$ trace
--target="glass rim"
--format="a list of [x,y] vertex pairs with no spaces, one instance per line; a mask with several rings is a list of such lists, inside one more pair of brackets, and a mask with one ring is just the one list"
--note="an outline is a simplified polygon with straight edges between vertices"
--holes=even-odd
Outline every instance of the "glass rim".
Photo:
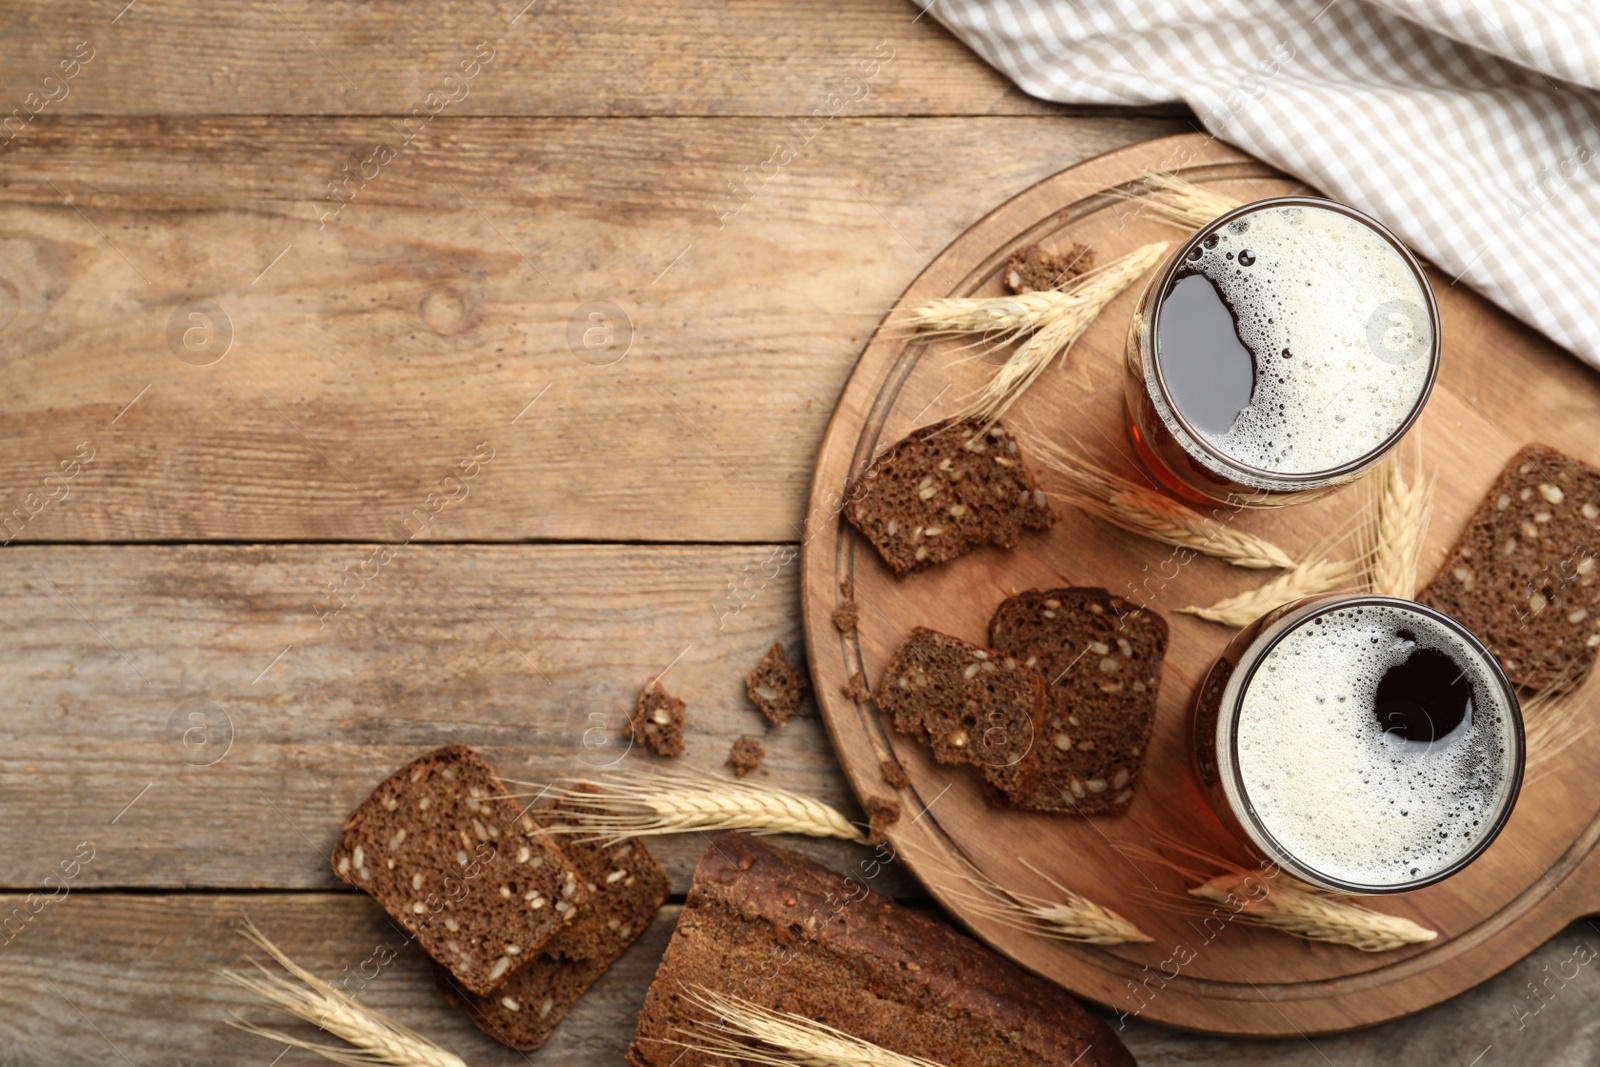
[[[1254,645],[1268,633],[1265,629],[1246,651],[1253,657],[1248,669],[1226,685],[1233,698],[1222,702],[1228,728],[1227,749],[1229,775],[1239,803],[1234,814],[1257,840],[1275,854],[1270,861],[1294,875],[1311,874],[1308,880],[1339,892],[1360,895],[1386,895],[1417,890],[1439,883],[1469,866],[1491,846],[1507,823],[1519,797],[1525,771],[1526,739],[1520,704],[1515,689],[1500,664],[1479,638],[1455,619],[1441,611],[1415,601],[1373,594],[1330,594],[1302,599],[1270,624],[1268,630],[1276,628],[1257,652]],[[1282,640],[1312,620],[1333,611],[1372,603],[1397,608],[1434,620],[1461,637],[1489,670],[1489,677],[1506,699],[1510,726],[1508,741],[1511,757],[1508,778],[1490,823],[1471,848],[1450,864],[1425,877],[1393,885],[1371,885],[1347,881],[1329,875],[1300,860],[1291,849],[1284,847],[1265,825],[1257,813],[1242,778],[1238,756],[1239,711],[1256,671]]]
[[[1411,428],[1426,405],[1437,377],[1442,351],[1441,323],[1435,295],[1420,263],[1408,247],[1384,225],[1358,209],[1327,198],[1302,194],[1267,198],[1238,206],[1195,232],[1168,259],[1146,293],[1144,319],[1149,325],[1150,367],[1165,406],[1190,442],[1228,470],[1241,473],[1259,482],[1289,489],[1328,484],[1358,474],[1382,458]],[[1427,377],[1413,407],[1393,434],[1362,456],[1333,468],[1310,472],[1278,472],[1245,464],[1216,448],[1189,422],[1173,399],[1165,381],[1159,357],[1159,310],[1170,294],[1177,273],[1191,249],[1222,226],[1242,216],[1280,206],[1308,206],[1343,214],[1368,227],[1393,247],[1412,272],[1421,289],[1429,321],[1431,339]]]

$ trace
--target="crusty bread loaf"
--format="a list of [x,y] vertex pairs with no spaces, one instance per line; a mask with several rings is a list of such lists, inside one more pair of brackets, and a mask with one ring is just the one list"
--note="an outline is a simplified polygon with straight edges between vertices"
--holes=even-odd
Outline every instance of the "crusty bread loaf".
[[1041,672],[1046,682],[1046,708],[1036,744],[1039,766],[1026,792],[1012,798],[1017,807],[1088,814],[1121,813],[1131,801],[1151,732],[1168,629],[1162,617],[1093,586],[1024,592],[1003,602],[991,620],[990,646]]
[[743,834],[721,835],[701,859],[675,932],[644,1003],[627,1060],[630,1067],[713,1067],[726,1061],[686,1050],[678,1043],[702,1017],[683,997],[700,987],[817,1020],[902,1055],[923,1057],[949,1067],[1132,1067],[1134,1060],[1108,1027],[1061,990],[1030,974],[938,920],[907,909],[800,856]]
[[369,893],[431,957],[449,969],[463,988],[486,994],[504,982],[567,927],[590,897],[586,886],[561,851],[511,799],[491,767],[472,748],[452,744],[418,757],[378,785],[348,818],[331,852],[335,876]]
[[985,432],[977,421],[946,421],[918,429],[879,455],[850,488],[843,516],[863,533],[898,576],[958,557],[986,543],[1012,548],[1024,531],[1048,529],[1056,517],[1045,504],[1045,495],[1026,466],[1015,439],[997,422]]
[[1035,742],[1042,720],[1045,698],[1043,678],[1011,657],[923,627],[915,628],[887,665],[874,697],[880,709],[891,717],[896,728],[921,740],[939,762],[979,766],[989,784],[1009,799],[1028,794],[1038,763]]
[[1433,580],[1417,597],[1420,602],[1442,610],[1476,634],[1494,653],[1509,679],[1528,690],[1570,691],[1580,685],[1591,671],[1600,642],[1600,484],[1600,471],[1544,445],[1525,446],[1507,463],[1470,519]]

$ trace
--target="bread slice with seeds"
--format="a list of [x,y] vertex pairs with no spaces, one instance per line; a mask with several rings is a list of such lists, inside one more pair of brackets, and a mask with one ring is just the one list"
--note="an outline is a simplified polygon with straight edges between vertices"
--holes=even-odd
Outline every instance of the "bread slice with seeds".
[[332,849],[334,875],[368,893],[470,992],[487,993],[505,981],[566,928],[589,899],[588,889],[561,851],[509,795],[489,764],[467,745],[449,745],[421,756],[384,780],[348,818]]
[[[475,1025],[495,1039],[517,1050],[530,1051],[543,1045],[571,1007],[654,921],[670,890],[668,879],[642,842],[634,838],[612,843],[568,839],[564,850],[590,891],[590,901],[578,920],[508,980],[486,996],[466,990],[442,968],[435,965],[435,980],[446,1001],[464,1010]],[[580,802],[564,800],[533,812],[539,826],[553,826],[576,809],[596,810]],[[579,785],[574,792],[594,793],[593,786]]]
[[947,421],[920,428],[878,456],[849,490],[843,516],[866,536],[898,576],[957,558],[986,543],[1012,548],[1025,531],[1048,529],[1056,519],[1013,438],[999,422],[985,430],[976,420]]
[[1011,797],[1016,806],[1032,810],[1094,814],[1121,813],[1130,804],[1151,734],[1168,631],[1166,621],[1152,611],[1134,606],[1099,587],[1070,587],[1022,593],[1003,602],[991,620],[990,641],[993,648],[1041,672],[1046,684],[1046,705],[1037,744],[1038,768],[1027,790]]
[[1520,450],[1500,473],[1454,545],[1436,576],[1416,599],[1455,618],[1485,642],[1513,683],[1533,691],[1569,692],[1583,682],[1593,668],[1600,635],[1600,471],[1545,445],[1533,444]]
[[888,663],[874,698],[880,708],[891,716],[895,729],[910,734],[929,747],[938,763],[979,766],[987,782],[1008,798],[1026,795],[1038,764],[1034,741],[1043,718],[1044,679],[1012,657],[918,626]]

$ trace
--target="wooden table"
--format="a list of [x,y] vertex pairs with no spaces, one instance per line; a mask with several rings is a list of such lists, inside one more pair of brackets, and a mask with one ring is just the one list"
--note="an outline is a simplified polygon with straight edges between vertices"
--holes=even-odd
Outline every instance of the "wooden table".
[[[467,741],[517,778],[546,779],[615,760],[615,726],[645,680],[659,673],[692,705],[687,766],[718,771],[735,736],[765,736],[767,780],[853,806],[815,718],[766,734],[739,680],[773,639],[799,651],[796,545],[814,451],[845,376],[887,307],[938,250],[993,205],[1062,167],[1120,145],[1189,128],[1185,111],[1050,107],[1025,98],[914,7],[892,0],[845,5],[462,3],[445,7],[224,0],[200,7],[64,0],[0,14],[0,268],[0,624],[5,630],[0,786],[0,1060],[52,1064],[271,1062],[281,1050],[223,1025],[246,1001],[212,974],[241,956],[234,925],[247,915],[316,972],[347,977],[394,937],[374,906],[333,879],[325,857],[340,819],[388,770],[428,746]],[[1422,1016],[1354,1035],[1268,1043],[1213,1039],[1132,1023],[1124,1036],[1143,1064],[1588,1063],[1595,1059],[1593,966],[1600,930],[1579,922],[1509,973]],[[616,1063],[676,914],[676,903],[529,1063]],[[439,1002],[420,960],[407,952],[368,983],[361,996],[479,1064],[522,1063]],[[690,835],[659,847],[680,896],[705,840]],[[891,868],[878,887],[918,904],[916,883]],[[854,862],[848,845],[800,844],[835,867]]]

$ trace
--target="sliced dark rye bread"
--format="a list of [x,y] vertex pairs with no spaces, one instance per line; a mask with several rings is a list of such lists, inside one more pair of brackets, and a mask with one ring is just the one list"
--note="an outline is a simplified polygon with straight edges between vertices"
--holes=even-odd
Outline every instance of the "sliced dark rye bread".
[[1532,691],[1568,692],[1583,683],[1593,668],[1600,632],[1600,471],[1546,446],[1535,444],[1520,450],[1501,471],[1433,579],[1416,598],[1458,620],[1488,645],[1513,683]]
[[1134,1061],[1107,1025],[1057,987],[1033,975],[938,920],[903,907],[794,853],[734,832],[719,837],[701,859],[675,931],[640,1012],[636,1036],[625,1057],[630,1067],[719,1067],[729,1060],[683,1049],[684,1031],[707,1020],[685,995],[699,987],[749,1000],[770,1009],[815,1019],[891,1051],[954,1067],[1132,1067]]
[[[563,850],[587,888],[590,901],[571,924],[544,947],[547,954],[571,960],[599,959],[614,960],[653,919],[671,890],[667,876],[640,839],[632,838],[613,843],[585,839],[587,834],[559,834]],[[619,814],[609,809],[565,799],[542,807],[531,814],[541,827],[558,825],[577,812]],[[577,794],[595,794],[599,790],[585,783],[573,787]]]
[[1011,798],[1016,806],[1033,810],[1099,814],[1123,812],[1131,801],[1150,737],[1169,627],[1155,612],[1137,607],[1099,587],[1070,587],[1023,593],[1003,601],[991,621],[990,642],[994,649],[1040,671],[1046,681],[1046,709],[1037,741],[1038,769],[1028,790]]
[[686,723],[686,705],[684,701],[669,694],[656,682],[643,689],[629,720],[629,729],[633,743],[645,745],[658,755],[672,757],[680,756],[685,750],[684,732]]
[[897,576],[947,561],[988,543],[1013,548],[1024,531],[1048,529],[1055,519],[1036,480],[1026,466],[1016,440],[998,422],[985,432],[977,421],[946,421],[919,429],[878,456],[849,490],[843,516],[867,537]]
[[916,627],[886,667],[874,697],[880,709],[891,716],[896,729],[912,735],[929,747],[938,763],[979,766],[986,780],[1008,798],[1026,794],[1037,766],[1034,742],[1044,714],[1044,678],[1012,657],[926,628]]
[[747,695],[773,726],[783,726],[799,711],[804,693],[809,689],[809,682],[804,673],[790,662],[781,643],[775,642],[746,679]]
[[1020,293],[1058,288],[1093,267],[1094,252],[1088,245],[1074,244],[1059,254],[1047,252],[1036,243],[1013,251],[1002,274],[1003,285],[1012,293]]
[[[435,963],[435,980],[446,1001],[464,1010],[479,1029],[512,1048],[528,1052],[543,1045],[568,1011],[590,987],[654,921],[670,891],[669,880],[641,841],[633,839],[611,844],[568,839],[564,849],[591,891],[591,900],[576,922],[502,985],[485,996],[464,989]],[[563,800],[532,813],[542,827],[554,825],[579,806]],[[578,786],[579,791],[594,792],[591,786]]]
[[335,876],[369,893],[407,931],[430,957],[447,967],[465,989],[484,994],[499,986],[564,930],[588,901],[588,889],[561,851],[511,799],[491,767],[470,746],[449,745],[419,757],[379,784],[348,818],[331,852]]
[[433,962],[434,981],[446,1003],[463,1011],[476,1027],[498,1042],[523,1052],[543,1047],[563,1018],[609,967],[609,960],[562,961],[540,953],[508,981],[489,994],[476,994],[462,987],[446,969]]

